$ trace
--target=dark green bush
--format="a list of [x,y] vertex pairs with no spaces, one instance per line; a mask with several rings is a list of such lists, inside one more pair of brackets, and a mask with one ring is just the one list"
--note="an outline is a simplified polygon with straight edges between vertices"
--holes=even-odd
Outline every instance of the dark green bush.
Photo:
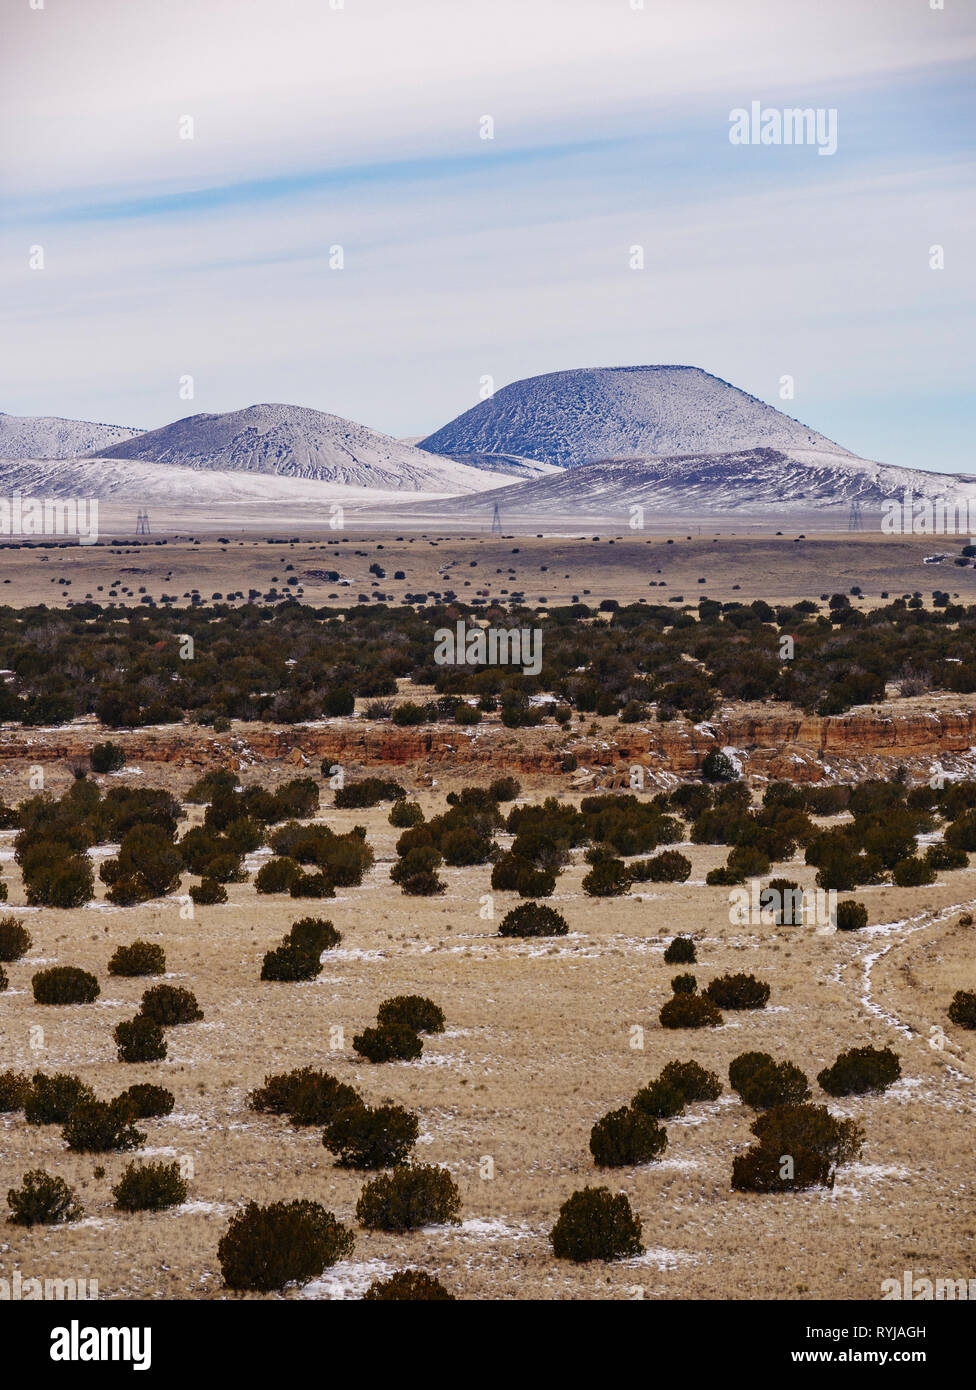
[[389,823],[396,828],[406,829],[424,823],[424,814],[421,808],[417,803],[404,800],[394,802],[388,817]]
[[32,985],[35,1003],[47,1005],[69,1005],[91,1003],[100,994],[100,987],[95,976],[77,967],[51,967],[32,976]]
[[668,882],[685,882],[690,876],[692,867],[691,862],[686,856],[675,850],[666,850],[654,856],[638,862],[630,866],[635,881]]
[[263,1086],[250,1094],[248,1102],[252,1110],[289,1115],[295,1126],[321,1125],[329,1122],[341,1110],[361,1103],[358,1094],[353,1087],[341,1082],[331,1074],[305,1067],[288,1073],[266,1076]]
[[701,766],[701,775],[704,781],[711,783],[726,783],[735,781],[739,775],[732,761],[726,754],[716,749],[712,749],[706,755]]
[[77,1075],[64,1073],[45,1075],[39,1072],[32,1075],[30,1088],[24,1100],[24,1110],[27,1123],[37,1125],[65,1123],[77,1105],[95,1100],[94,1092]]
[[405,1164],[419,1134],[419,1122],[416,1114],[393,1104],[371,1108],[359,1102],[338,1111],[326,1125],[322,1140],[324,1147],[337,1156],[337,1166],[365,1170],[380,1169]]
[[777,1063],[769,1054],[754,1052],[741,1054],[729,1065],[729,1083],[745,1103],[755,1109],[769,1109],[775,1106],[801,1104],[809,1098],[810,1092],[806,1077],[800,1069],[788,1062]]
[[385,1280],[375,1280],[368,1288],[363,1296],[364,1300],[373,1301],[419,1301],[423,1300],[456,1301],[455,1296],[448,1291],[439,1280],[423,1271],[411,1269],[397,1272]]
[[258,870],[255,879],[255,890],[262,894],[289,892],[293,882],[302,876],[301,866],[293,859],[286,856],[271,858]]
[[155,986],[144,992],[141,1003],[141,1014],[164,1027],[186,1024],[200,1020],[204,1016],[193,993],[181,987],[163,984]]
[[611,858],[601,860],[583,877],[582,884],[584,892],[593,897],[609,897],[625,895],[629,892],[632,885],[632,876],[622,860]]
[[21,1110],[30,1091],[31,1083],[26,1075],[8,1070],[0,1074],[0,1113],[8,1113]]
[[322,899],[335,897],[335,887],[329,875],[323,872],[313,873],[301,872],[297,875],[292,877],[289,884],[289,894],[292,898],[301,899]]
[[96,1101],[82,1102],[74,1108],[64,1125],[62,1134],[69,1150],[76,1152],[91,1153],[134,1149],[142,1145],[147,1137],[131,1124],[130,1114],[125,1103]]
[[530,864],[525,864],[519,868],[515,883],[515,889],[521,898],[543,898],[551,896],[555,890],[556,884],[556,877],[551,871],[537,868]]
[[8,1189],[7,1199],[11,1214],[8,1219],[10,1223],[30,1227],[37,1225],[54,1225],[79,1220],[84,1213],[73,1192],[63,1178],[51,1174],[37,1168],[24,1174],[21,1189]]
[[957,991],[954,995],[947,1012],[950,1020],[955,1024],[965,1029],[976,1029],[976,992]]
[[715,1073],[708,1071],[693,1061],[683,1062],[674,1061],[665,1065],[660,1074],[659,1081],[681,1093],[686,1104],[701,1101],[714,1101],[721,1095],[722,1087],[718,1077]]
[[25,928],[21,919],[11,915],[0,918],[0,962],[11,963],[23,957],[33,944],[29,931]]
[[660,1024],[666,1028],[687,1028],[714,1027],[722,1025],[722,1015],[709,998],[697,994],[675,994],[662,1008],[659,1015]]
[[696,951],[694,941],[690,938],[680,936],[673,939],[665,950],[664,955],[664,963],[669,964],[690,964],[696,962]]
[[108,964],[108,973],[113,976],[130,977],[147,976],[164,974],[166,970],[165,952],[161,945],[149,943],[140,940],[125,946],[117,947]]
[[340,809],[355,809],[373,807],[385,800],[400,801],[406,799],[406,790],[397,782],[372,777],[368,777],[357,782],[349,783],[335,791],[335,806]]
[[747,1010],[764,1008],[770,996],[770,986],[749,974],[739,973],[726,975],[712,980],[706,988],[704,992],[717,1007],[732,1010]]
[[354,1247],[354,1235],[320,1204],[311,1201],[274,1202],[264,1207],[252,1202],[236,1213],[218,1244],[218,1255],[225,1284],[232,1289],[265,1292],[283,1288],[291,1282],[303,1283],[319,1275],[328,1267],[348,1256]]
[[290,982],[307,981],[315,978],[321,973],[322,967],[320,952],[288,941],[264,954],[260,978],[263,981]]
[[923,886],[933,883],[936,877],[936,872],[930,861],[913,856],[908,856],[895,864],[892,873],[893,879],[895,884],[902,887],[912,887]]
[[936,843],[929,846],[924,857],[926,863],[934,870],[940,871],[964,868],[968,866],[968,855],[964,850],[953,847],[944,843]]
[[121,1108],[127,1109],[134,1119],[139,1119],[163,1116],[172,1113],[175,1103],[173,1093],[162,1087],[145,1083],[131,1086],[119,1094],[114,1103]]
[[226,903],[228,899],[227,891],[223,884],[213,877],[204,877],[199,884],[191,885],[189,889],[189,896],[196,906],[215,905]]
[[525,937],[562,936],[568,933],[568,924],[560,912],[546,905],[528,901],[509,911],[501,921],[498,935],[504,937]]
[[167,1044],[162,1027],[152,1019],[140,1014],[129,1020],[120,1022],[114,1030],[113,1037],[117,1045],[118,1061],[126,1063],[139,1063],[164,1060],[167,1054]]
[[91,770],[97,774],[111,773],[119,770],[126,764],[126,755],[124,750],[121,746],[110,741],[106,741],[92,745],[89,758]]
[[340,945],[342,938],[340,933],[329,920],[311,917],[304,917],[292,924],[284,943],[319,955],[326,950],[334,949]]
[[794,1154],[804,1149],[824,1155],[834,1163],[854,1161],[860,1154],[864,1138],[863,1129],[854,1121],[835,1118],[826,1107],[809,1104],[777,1106],[760,1113],[750,1127],[762,1146],[781,1154]]
[[[733,1190],[763,1193],[799,1191],[815,1186],[833,1187],[833,1181],[830,1160],[822,1154],[806,1149],[798,1148],[788,1153],[758,1145],[734,1157],[731,1184]],[[793,1176],[782,1176],[790,1170],[788,1164],[792,1166]]]
[[632,1099],[631,1106],[642,1113],[657,1119],[665,1119],[681,1113],[685,1104],[685,1094],[662,1076],[640,1089]]
[[867,907],[863,904],[850,899],[838,902],[836,912],[836,926],[839,931],[850,931],[862,929],[867,923]]
[[632,1210],[625,1193],[614,1195],[606,1188],[585,1188],[576,1192],[564,1202],[549,1238],[555,1257],[579,1263],[595,1260],[607,1261],[638,1256],[643,1253],[640,1219]]
[[423,1047],[422,1039],[413,1028],[400,1024],[367,1027],[353,1038],[353,1047],[356,1052],[375,1063],[399,1060],[414,1060],[421,1055]]
[[784,878],[773,878],[760,895],[761,910],[772,911],[775,925],[780,926],[802,926],[803,895],[798,882]]
[[839,1055],[834,1064],[819,1073],[816,1079],[824,1091],[835,1097],[872,1092],[883,1092],[901,1076],[901,1069],[898,1057],[890,1048],[878,1049],[868,1046],[849,1050]]
[[697,979],[693,974],[687,973],[673,977],[671,984],[672,991],[676,994],[683,993],[689,994],[694,993],[697,988]]
[[420,1033],[439,1033],[444,1031],[445,1019],[443,1010],[430,999],[419,995],[399,995],[383,1001],[377,1011],[377,1022],[380,1027],[392,1025],[402,1025]]
[[120,1210],[131,1211],[157,1211],[182,1204],[187,1199],[187,1183],[181,1178],[179,1162],[168,1163],[130,1164],[124,1170],[119,1181],[112,1189],[115,1207]]
[[667,1144],[667,1134],[651,1114],[634,1106],[625,1106],[607,1113],[592,1127],[589,1144],[591,1153],[598,1167],[615,1167],[641,1165],[649,1162],[661,1154]]
[[392,1232],[402,1232],[443,1223],[459,1224],[460,1195],[448,1169],[430,1165],[395,1166],[391,1173],[380,1176],[365,1184],[356,1206],[356,1217],[365,1228]]

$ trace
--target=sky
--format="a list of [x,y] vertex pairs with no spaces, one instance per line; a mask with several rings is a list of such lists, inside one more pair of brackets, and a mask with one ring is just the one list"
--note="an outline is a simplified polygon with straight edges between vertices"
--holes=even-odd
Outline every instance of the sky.
[[[976,2],[966,0],[790,0],[235,0],[0,0],[0,336],[3,367],[0,410],[153,428],[183,416],[275,401],[311,406],[398,436],[424,436],[508,381],[567,368],[661,363],[697,365],[772,404],[856,453],[888,463],[972,474],[976,212]],[[815,144],[732,144],[730,112],[759,107],[836,111],[837,152],[822,155]]]

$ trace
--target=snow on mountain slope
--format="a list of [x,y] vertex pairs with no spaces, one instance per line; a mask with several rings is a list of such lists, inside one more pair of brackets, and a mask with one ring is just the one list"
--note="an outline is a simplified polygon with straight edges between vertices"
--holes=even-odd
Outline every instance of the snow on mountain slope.
[[508,385],[420,442],[423,449],[451,455],[503,453],[567,467],[607,458],[666,456],[702,451],[718,454],[759,447],[820,449],[845,457],[845,450],[781,412],[699,368],[684,366],[636,366],[561,371],[525,379]]
[[52,417],[23,417],[10,415],[0,412],[0,458],[9,459],[50,458],[72,458],[115,446],[138,435],[142,431],[124,427]]
[[[699,453],[652,459],[608,459],[561,471],[558,475],[506,487],[495,495],[508,516],[617,518],[627,522],[631,505],[643,505],[649,516],[657,512],[690,515],[700,512],[767,515],[783,511],[847,505],[856,499],[864,508],[878,511],[884,498],[901,497],[907,489],[919,497],[976,500],[976,479],[886,465],[827,450],[756,448],[724,453]],[[431,509],[439,514],[463,512],[466,502],[461,498],[444,500]]]
[[500,480],[487,473],[420,450],[354,422],[308,408],[281,404],[263,404],[221,414],[197,414],[99,452],[104,457],[206,470],[275,474],[286,477],[315,479],[341,485],[399,491],[454,493],[478,491],[498,486]]

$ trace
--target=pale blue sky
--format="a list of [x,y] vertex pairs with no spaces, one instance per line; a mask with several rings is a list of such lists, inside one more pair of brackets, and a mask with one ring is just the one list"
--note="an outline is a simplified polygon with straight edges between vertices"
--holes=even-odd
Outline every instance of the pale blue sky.
[[[5,355],[0,409],[154,427],[183,415],[279,400],[314,406],[398,435],[422,435],[472,405],[484,375],[497,383],[562,368],[660,362],[696,364],[776,405],[857,453],[887,462],[976,473],[971,457],[976,133],[973,74],[976,22],[959,3],[934,12],[921,0],[737,0],[646,0],[643,11],[613,0],[351,0],[331,11],[327,0],[89,0],[80,8],[49,0],[43,10],[11,13],[0,88],[2,212],[0,267]],[[750,104],[837,108],[839,148],[826,158],[810,147],[733,147],[728,138],[730,109]],[[945,270],[929,269],[930,245],[945,246]],[[629,269],[629,248],[644,246],[645,270]],[[44,246],[45,269],[27,268],[33,245]],[[343,246],[345,269],[329,269],[330,247]],[[478,138],[483,115],[494,117],[495,139]],[[794,377],[795,399],[780,400],[779,380]],[[194,377],[194,400],[180,400],[179,380]],[[193,116],[194,140],[178,138],[182,116]]]

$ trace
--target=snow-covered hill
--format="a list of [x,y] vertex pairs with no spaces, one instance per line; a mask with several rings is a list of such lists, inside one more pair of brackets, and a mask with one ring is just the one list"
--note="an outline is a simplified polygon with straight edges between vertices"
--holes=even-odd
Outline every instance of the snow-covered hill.
[[124,427],[52,417],[24,417],[0,413],[0,459],[71,458],[111,448],[138,435],[141,431]]
[[263,404],[221,414],[197,414],[99,452],[114,459],[176,466],[188,469],[256,473],[317,480],[347,486],[411,492],[464,493],[496,487],[503,478],[423,451],[351,421],[308,408],[282,404]]
[[507,454],[566,467],[608,458],[671,456],[701,451],[716,454],[756,448],[813,449],[847,457],[845,450],[779,411],[699,368],[684,366],[637,366],[562,371],[520,380],[505,387],[421,441],[421,448],[453,456]]

